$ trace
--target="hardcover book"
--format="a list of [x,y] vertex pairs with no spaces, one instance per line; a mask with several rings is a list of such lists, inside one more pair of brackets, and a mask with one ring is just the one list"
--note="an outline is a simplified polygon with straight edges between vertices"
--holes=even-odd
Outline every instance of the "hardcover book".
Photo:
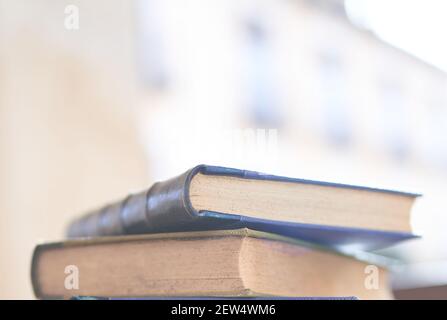
[[148,190],[129,196],[123,200],[106,206],[85,215],[72,222],[67,231],[68,238],[185,231],[247,228],[275,233],[341,249],[376,249],[388,246],[397,242],[416,237],[411,233],[410,220],[411,207],[418,195],[409,193],[365,187],[298,179],[264,174],[250,171],[204,165],[200,165],[179,176],[166,181],[156,183]]
[[[70,298],[74,296],[96,296],[124,298],[153,297],[335,297],[357,297],[361,299],[388,299],[392,297],[388,285],[388,274],[385,268],[376,266],[375,287],[370,289],[365,283],[368,277],[365,271],[370,262],[361,261],[348,256],[290,238],[246,229],[157,234],[74,240],[37,246],[33,255],[32,270],[32,281],[35,294],[38,298]],[[67,266],[75,266],[77,270],[78,282],[75,288],[66,285],[67,275],[64,271]]]

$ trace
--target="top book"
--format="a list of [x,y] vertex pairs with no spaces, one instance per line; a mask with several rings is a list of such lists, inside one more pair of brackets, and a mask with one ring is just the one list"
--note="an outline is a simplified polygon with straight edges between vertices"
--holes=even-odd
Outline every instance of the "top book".
[[247,228],[275,233],[342,250],[360,249],[365,250],[382,248],[403,240],[415,238],[411,231],[410,220],[411,208],[418,195],[402,192],[358,186],[314,181],[277,176],[237,169],[204,165],[199,165],[181,175],[163,182],[157,182],[147,190],[127,197],[123,200],[103,207],[78,218],[70,224],[67,233],[68,238],[183,231]]

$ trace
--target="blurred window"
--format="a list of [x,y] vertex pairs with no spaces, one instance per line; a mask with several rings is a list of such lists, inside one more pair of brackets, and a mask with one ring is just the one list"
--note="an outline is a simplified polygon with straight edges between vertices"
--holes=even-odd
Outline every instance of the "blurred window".
[[429,108],[429,140],[424,142],[429,145],[428,155],[430,161],[445,170],[447,170],[447,136],[445,132],[447,125],[447,95],[443,89],[439,86],[435,86],[435,90],[430,90],[434,92],[429,95],[428,110]]
[[339,52],[332,48],[325,51],[319,55],[320,59],[319,77],[321,85],[321,89],[318,93],[322,100],[322,104],[324,127],[325,133],[330,143],[338,147],[348,146],[351,139],[351,129],[349,115],[350,106],[348,104],[346,81],[346,70]]
[[138,65],[137,68],[138,75],[144,87],[159,89],[165,88],[168,84],[169,78],[167,62],[165,58],[164,33],[163,27],[164,9],[162,2],[155,0],[138,0],[136,4],[137,58]]
[[379,101],[382,113],[381,125],[384,143],[394,159],[399,162],[405,161],[408,156],[410,147],[407,126],[407,115],[409,111],[406,104],[406,98],[404,94],[403,86],[400,82],[389,77],[384,77],[379,84]]
[[278,103],[278,97],[275,89],[275,82],[273,74],[273,60],[271,56],[271,47],[265,26],[257,19],[252,19],[247,21],[246,25],[247,41],[246,45],[247,49],[246,62],[247,78],[249,91],[248,106],[251,120],[258,126],[269,128],[277,128],[281,125],[282,119],[280,107]]

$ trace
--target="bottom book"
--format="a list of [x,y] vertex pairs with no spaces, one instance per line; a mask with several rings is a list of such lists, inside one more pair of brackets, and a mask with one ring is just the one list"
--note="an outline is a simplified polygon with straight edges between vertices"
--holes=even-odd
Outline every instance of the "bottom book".
[[[32,282],[36,297],[46,299],[70,298],[74,296],[88,296],[125,298],[130,297],[277,297],[356,297],[360,299],[391,299],[392,295],[388,285],[388,272],[384,268],[373,266],[376,274],[368,274],[369,264],[345,255],[284,237],[246,229],[175,233],[74,240],[37,246],[34,252],[32,264]],[[374,275],[372,286],[370,279]]]

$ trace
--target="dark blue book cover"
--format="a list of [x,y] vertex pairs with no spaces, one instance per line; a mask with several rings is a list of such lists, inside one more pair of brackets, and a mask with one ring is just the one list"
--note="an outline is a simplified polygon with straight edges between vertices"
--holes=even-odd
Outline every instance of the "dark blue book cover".
[[[237,212],[226,213],[214,210],[196,210],[191,202],[190,190],[193,179],[199,176],[228,177],[250,182],[264,181],[320,188],[323,192],[343,191],[342,201],[349,201],[349,195],[359,191],[367,199],[380,199],[376,201],[369,200],[375,207],[386,209],[387,215],[385,220],[390,220],[397,200],[405,203],[404,213],[396,216],[408,215],[406,223],[409,227],[409,217],[411,205],[419,195],[410,193],[333,183],[315,181],[284,177],[237,169],[204,165],[200,165],[179,176],[166,181],[156,183],[150,188],[140,193],[131,195],[121,201],[106,206],[81,217],[70,224],[67,234],[69,238],[169,232],[247,228],[287,236],[340,250],[369,250],[383,248],[404,240],[416,238],[411,232],[378,229],[369,227],[369,223],[377,225],[381,212],[371,212],[366,218],[368,227],[349,227],[338,224],[304,223],[282,219],[264,218]],[[320,202],[330,209],[331,203],[324,196],[314,204],[317,208]],[[330,212],[332,217],[343,214],[343,212]],[[296,208],[296,216],[300,217],[300,208]],[[359,203],[359,212],[365,209]],[[278,215],[282,212],[272,212]],[[375,205],[381,201],[380,206]]]

